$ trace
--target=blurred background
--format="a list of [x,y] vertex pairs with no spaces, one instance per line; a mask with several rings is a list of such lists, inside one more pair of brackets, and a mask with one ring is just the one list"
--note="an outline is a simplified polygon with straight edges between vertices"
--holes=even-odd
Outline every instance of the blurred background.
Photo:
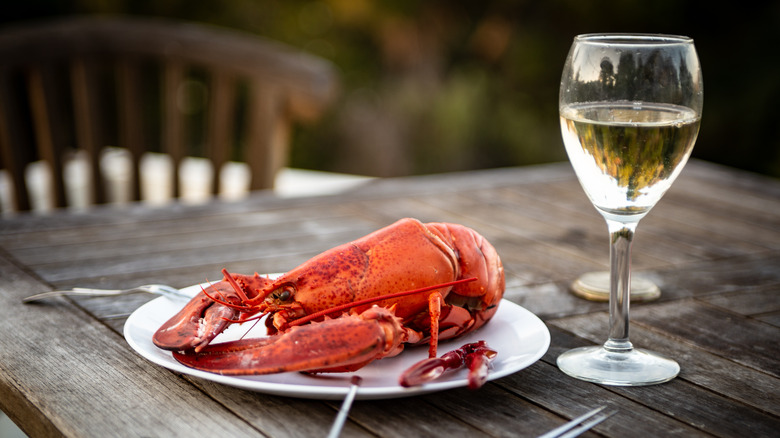
[[181,19],[231,28],[272,38],[330,60],[339,68],[343,90],[337,103],[316,124],[295,128],[290,167],[375,176],[394,176],[541,163],[566,159],[558,126],[557,96],[562,66],[574,34],[593,32],[638,32],[684,34],[694,38],[702,62],[705,87],[705,103],[700,135],[693,152],[695,157],[780,178],[780,139],[777,126],[780,95],[780,61],[775,53],[780,41],[780,1],[733,4],[691,0],[619,1],[545,0],[485,0],[478,2],[395,0],[236,0],[214,1],[172,0],[26,0],[3,6],[0,26],[73,14],[127,14]]

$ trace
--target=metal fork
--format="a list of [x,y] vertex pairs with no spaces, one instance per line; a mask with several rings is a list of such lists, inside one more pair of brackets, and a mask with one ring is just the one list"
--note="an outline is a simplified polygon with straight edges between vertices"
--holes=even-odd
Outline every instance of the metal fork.
[[72,296],[76,295],[87,296],[116,296],[134,293],[149,293],[164,296],[172,300],[185,301],[189,301],[192,297],[171,286],[160,284],[148,284],[126,289],[112,289],[75,288],[68,290],[58,290],[41,293],[26,297],[21,301],[24,303],[30,303],[58,296]]
[[362,382],[362,378],[356,375],[351,378],[350,389],[341,406],[327,438],[338,438],[340,434],[347,417],[353,401],[359,387]]
[[540,436],[537,438],[567,438],[576,437],[615,414],[618,410],[614,410],[606,413],[601,413],[607,406],[602,406],[574,419],[567,423]]

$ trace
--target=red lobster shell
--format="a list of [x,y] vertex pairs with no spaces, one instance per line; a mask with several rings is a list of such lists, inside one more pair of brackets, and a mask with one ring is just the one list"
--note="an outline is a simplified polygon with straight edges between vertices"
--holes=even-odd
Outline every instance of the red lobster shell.
[[[441,223],[424,224],[415,219],[406,218],[354,241],[332,248],[275,279],[255,275],[227,274],[225,280],[208,287],[158,329],[153,338],[157,347],[175,351],[174,356],[185,365],[222,374],[263,374],[287,371],[348,371],[357,369],[376,359],[400,354],[406,344],[431,343],[430,354],[435,357],[438,340],[453,338],[479,328],[493,316],[503,295],[505,282],[502,264],[493,246],[474,230],[457,224]],[[268,338],[244,340],[207,346],[229,324],[248,320],[258,314],[267,314]],[[428,287],[433,289],[421,293],[414,290]]]

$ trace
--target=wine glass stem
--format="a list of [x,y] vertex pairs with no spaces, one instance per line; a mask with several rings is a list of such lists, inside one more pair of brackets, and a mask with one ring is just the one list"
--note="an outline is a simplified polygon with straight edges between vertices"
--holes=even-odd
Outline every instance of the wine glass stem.
[[610,219],[606,219],[611,238],[610,253],[610,290],[609,309],[610,313],[609,328],[609,339],[604,345],[605,349],[614,352],[628,352],[633,348],[629,338],[630,273],[631,261],[631,246],[638,222],[632,222],[624,223]]

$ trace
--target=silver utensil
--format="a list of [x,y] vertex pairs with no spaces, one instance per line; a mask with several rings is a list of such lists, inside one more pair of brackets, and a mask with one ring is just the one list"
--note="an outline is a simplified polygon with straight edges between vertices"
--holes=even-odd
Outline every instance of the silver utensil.
[[328,438],[336,438],[339,436],[344,424],[359,386],[362,382],[362,378],[358,376],[353,376],[351,379],[351,384],[350,389],[341,406],[338,414],[331,428]]
[[601,413],[607,406],[602,406],[574,419],[567,423],[540,436],[537,438],[567,438],[576,437],[615,414],[618,410],[614,410],[606,413]]
[[170,299],[180,301],[188,301],[193,297],[171,286],[160,284],[148,284],[126,289],[112,289],[75,288],[68,290],[58,290],[41,293],[26,297],[21,301],[24,303],[30,303],[58,296],[73,296],[77,295],[84,296],[116,296],[134,293],[149,293],[164,296]]

